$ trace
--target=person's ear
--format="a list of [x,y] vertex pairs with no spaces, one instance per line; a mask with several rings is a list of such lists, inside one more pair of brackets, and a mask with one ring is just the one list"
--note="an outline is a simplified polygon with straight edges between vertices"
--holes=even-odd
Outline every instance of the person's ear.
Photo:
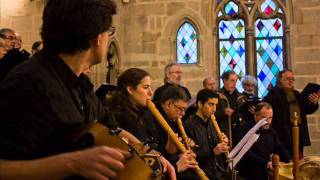
[[202,105],[201,101],[198,101],[197,103],[197,107],[200,108],[202,108],[203,104]]
[[128,93],[131,95],[133,94],[133,88],[129,86],[127,88]]
[[92,45],[95,46],[100,46],[102,42],[102,34],[100,33],[99,35],[91,40]]

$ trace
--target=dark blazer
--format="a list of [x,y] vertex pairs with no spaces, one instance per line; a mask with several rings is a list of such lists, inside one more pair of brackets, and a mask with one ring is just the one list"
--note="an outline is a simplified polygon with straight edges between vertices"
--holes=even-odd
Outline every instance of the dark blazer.
[[[290,119],[289,104],[285,92],[281,87],[277,86],[270,90],[268,94],[264,99],[264,100],[272,105],[273,111],[273,119],[272,126],[279,135],[280,139],[284,146],[290,153],[292,155],[293,152],[292,147],[293,142],[292,139],[292,124]],[[303,147],[311,145],[310,140],[308,128],[308,124],[306,116],[307,114],[311,114],[317,110],[319,106],[319,104],[314,105],[307,100],[302,98],[301,94],[297,91],[293,91],[298,101],[300,108],[300,112],[301,124],[299,125],[300,147],[300,152],[303,152]]]

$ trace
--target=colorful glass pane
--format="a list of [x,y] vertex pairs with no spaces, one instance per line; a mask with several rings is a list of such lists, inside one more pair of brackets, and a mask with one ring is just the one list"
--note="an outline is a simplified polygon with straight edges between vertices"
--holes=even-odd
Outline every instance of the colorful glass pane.
[[226,3],[225,9],[225,13],[230,16],[233,16],[238,13],[239,7],[238,9],[238,5],[237,5],[232,1],[230,1],[227,5]]
[[268,16],[274,12],[276,8],[276,4],[271,0],[266,0],[261,4],[261,8],[262,12],[264,12],[267,16],[268,14]]
[[197,63],[198,61],[198,43],[197,38],[198,40],[198,34],[192,24],[185,22],[180,28],[177,33],[177,63],[184,64],[188,64]]
[[[227,21],[223,20],[219,22],[219,51],[220,73],[220,77],[225,71],[232,70],[239,75],[240,79],[246,74],[245,59],[245,25],[244,21],[240,19],[241,20],[235,20]],[[241,93],[243,90],[240,81],[237,81],[237,88]],[[224,86],[222,80],[220,80],[220,87]]]
[[218,17],[221,17],[223,15],[221,11],[218,12]]
[[261,19],[257,19],[255,25],[256,45],[257,67],[258,92],[258,96],[262,97],[266,96],[270,88],[276,85],[276,78],[279,71],[283,70],[283,34],[284,32],[282,19],[278,18],[273,19],[267,19],[263,20]]

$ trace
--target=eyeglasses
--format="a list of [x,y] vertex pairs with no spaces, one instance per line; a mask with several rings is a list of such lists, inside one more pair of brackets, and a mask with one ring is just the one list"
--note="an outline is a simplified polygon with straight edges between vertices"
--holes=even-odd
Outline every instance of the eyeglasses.
[[295,81],[295,78],[291,77],[287,77],[286,79],[285,77],[285,80],[290,81]]
[[106,31],[110,34],[108,34],[109,36],[110,37],[114,35],[116,31],[116,28],[112,26]]
[[181,112],[183,112],[184,113],[186,109],[184,107],[180,107],[174,103],[172,103],[175,107],[176,108]]
[[181,71],[171,71],[173,72],[169,72],[172,73],[179,74],[183,74],[183,72]]
[[255,87],[255,84],[245,83],[244,82],[244,86],[251,87]]
[[2,35],[1,37],[5,39],[11,40],[15,40],[17,38],[14,36],[10,36]]

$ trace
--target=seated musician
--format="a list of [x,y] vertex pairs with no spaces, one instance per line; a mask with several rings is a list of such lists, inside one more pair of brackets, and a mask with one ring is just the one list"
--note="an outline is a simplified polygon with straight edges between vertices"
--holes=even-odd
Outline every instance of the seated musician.
[[[81,74],[91,66],[105,60],[106,46],[109,40],[114,33],[110,28],[112,23],[112,17],[116,12],[115,3],[109,0],[98,0],[94,1],[80,0],[70,0],[66,1],[50,0],[44,9],[42,30],[41,34],[44,45],[44,49],[32,57],[28,62],[21,64],[11,71],[1,83],[0,88],[0,160],[0,179],[62,179],[73,175],[77,175],[89,179],[106,179],[116,177],[118,171],[124,169],[124,160],[130,154],[111,147],[102,146],[81,150],[76,150],[69,146],[69,141],[74,131],[85,127],[91,122],[99,118],[100,114],[93,110],[99,103],[93,100],[87,101],[88,95],[85,91],[82,83]],[[107,123],[112,124],[108,116],[103,116]]]
[[[190,150],[185,153],[181,154],[177,149],[171,138],[170,139],[164,129],[159,125],[161,124],[156,123],[157,134],[155,135],[155,139],[157,139],[158,148],[161,153],[168,158],[169,161],[176,165],[176,170],[178,173],[177,175],[178,179],[197,179],[196,173],[191,169],[195,167],[195,163],[190,160],[195,158],[195,154]],[[156,104],[156,107],[167,122],[173,131],[181,138],[181,133],[179,128],[177,124],[177,120],[182,118],[185,112],[189,98],[181,87],[175,86],[171,86],[166,89],[163,93],[161,97]],[[144,118],[146,122],[147,121],[156,122],[155,118],[149,110]],[[194,146],[193,141],[190,141],[190,146]],[[184,161],[185,158],[188,161]]]
[[195,149],[194,153],[195,152],[197,156],[197,161],[199,164],[200,168],[204,170],[207,176],[211,179],[218,179],[216,172],[217,172],[216,165],[216,156],[220,155],[221,153],[228,152],[229,148],[228,145],[228,141],[227,136],[223,135],[225,141],[218,143],[216,132],[210,119],[211,114],[215,112],[219,97],[216,93],[211,90],[207,89],[203,89],[198,92],[197,97],[196,103],[198,108],[195,115],[189,118],[184,124],[185,129],[187,134],[188,134],[189,138],[193,139],[194,141],[199,147]]
[[[120,127],[130,132],[143,142],[162,153],[166,153],[165,146],[165,141],[167,140],[159,139],[163,137],[158,134],[162,133],[165,139],[167,139],[167,136],[151,114],[145,115],[146,111],[145,109],[147,100],[150,100],[152,95],[150,75],[145,71],[141,69],[133,68],[122,73],[118,79],[117,85],[119,90],[112,96],[112,104],[111,111],[113,112],[114,116],[119,123]],[[194,154],[189,151],[183,154],[176,163],[176,165],[178,172],[194,167],[193,163],[189,163],[191,158],[194,158]],[[177,115],[182,113],[181,109],[177,109],[171,102],[169,106],[167,102],[166,104],[170,107],[172,113],[177,117]],[[180,102],[186,107],[187,96],[182,91],[182,99],[186,99],[186,100]],[[170,142],[167,147],[170,152],[169,148],[170,149],[176,151],[174,145]],[[172,87],[168,87],[168,89],[172,89]],[[177,88],[173,86],[175,89]],[[169,157],[165,155],[163,156]]]
[[238,141],[256,124],[254,123],[266,118],[268,123],[265,125],[257,132],[261,134],[258,139],[249,150],[242,158],[237,166],[241,177],[245,178],[247,180],[268,180],[268,174],[267,169],[272,169],[271,154],[277,154],[280,156],[280,160],[287,163],[290,159],[289,153],[286,150],[281,143],[277,134],[274,129],[270,126],[272,122],[273,112],[271,105],[267,103],[263,102],[256,105],[255,112],[254,121],[247,121],[240,127],[238,132],[237,141]]

